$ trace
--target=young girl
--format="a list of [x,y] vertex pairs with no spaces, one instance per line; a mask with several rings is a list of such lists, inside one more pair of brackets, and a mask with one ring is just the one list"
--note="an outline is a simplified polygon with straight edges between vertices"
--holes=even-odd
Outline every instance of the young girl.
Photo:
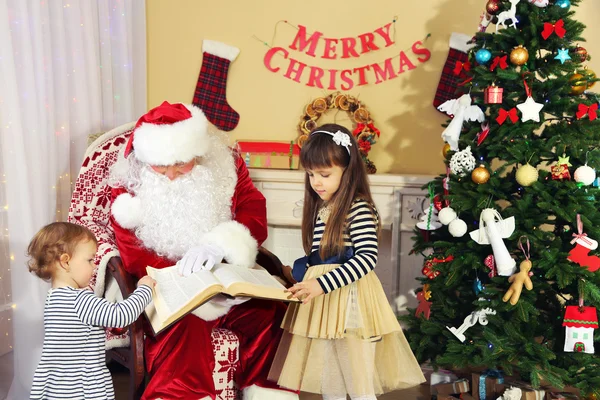
[[270,378],[287,388],[322,394],[324,400],[346,399],[346,393],[354,400],[374,400],[376,394],[417,385],[425,381],[420,368],[405,338],[378,279],[373,271],[377,261],[380,224],[377,211],[372,200],[365,168],[354,138],[346,128],[335,124],[327,124],[312,133],[302,148],[300,156],[301,163],[306,170],[305,193],[302,227],[303,245],[307,256],[295,261],[292,274],[296,280],[301,281],[290,288],[289,292],[303,303],[291,303],[282,324],[284,334],[271,370]]
[[115,399],[111,376],[105,364],[105,335],[102,327],[124,327],[134,322],[150,302],[155,281],[147,276],[138,281],[138,287],[127,300],[116,304],[95,296],[93,292],[86,290],[94,269],[93,261],[97,248],[96,238],[87,228],[71,223],[57,222],[46,226],[39,231],[29,244],[28,253],[30,257],[29,270],[44,280],[51,280],[52,284],[46,299],[44,317],[45,335],[41,360],[35,372],[30,399]]

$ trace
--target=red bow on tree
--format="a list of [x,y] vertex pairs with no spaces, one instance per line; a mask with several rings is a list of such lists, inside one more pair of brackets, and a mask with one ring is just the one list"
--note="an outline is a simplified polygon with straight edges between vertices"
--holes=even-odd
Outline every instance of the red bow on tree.
[[440,272],[439,270],[435,269],[435,264],[442,263],[451,262],[455,258],[451,255],[445,257],[428,257],[426,260],[422,269],[422,274],[426,276],[430,279],[434,279],[435,277],[439,276]]
[[576,112],[577,119],[582,119],[585,115],[589,115],[589,120],[592,121],[596,119],[597,117],[597,111],[599,107],[598,103],[591,104],[593,105],[588,106],[584,104],[579,104],[577,114]]
[[497,66],[500,66],[501,69],[505,69],[508,67],[507,60],[507,55],[503,55],[505,56],[496,56],[490,66],[490,71],[494,71]]
[[470,71],[470,62],[468,61],[464,62],[464,63],[460,61],[456,61],[455,67],[453,71],[454,75],[458,75],[460,74],[462,70],[469,71]]
[[380,134],[380,130],[375,127],[373,123],[363,124],[365,123],[358,123],[357,126],[353,132],[355,136],[359,135],[365,128],[368,128],[378,136],[379,138]]
[[513,124],[518,120],[517,109],[513,107],[513,108],[508,111],[502,108],[499,110],[499,114],[496,119],[499,125],[503,124],[507,118],[509,118]]
[[542,36],[545,40],[549,38],[554,31],[558,37],[562,38],[564,37],[566,33],[566,29],[564,27],[564,22],[561,18],[554,24],[548,23],[544,23],[544,28],[542,32]]

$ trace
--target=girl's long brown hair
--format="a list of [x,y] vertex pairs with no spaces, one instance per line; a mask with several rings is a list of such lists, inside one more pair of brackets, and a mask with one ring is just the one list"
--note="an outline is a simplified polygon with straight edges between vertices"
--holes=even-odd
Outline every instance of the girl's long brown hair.
[[[373,208],[373,203],[365,166],[360,155],[357,142],[348,129],[336,124],[325,124],[315,130],[303,146],[300,155],[300,162],[305,170],[314,170],[322,168],[329,168],[336,165],[344,169],[339,188],[329,201],[331,211],[320,244],[320,257],[324,258],[336,255],[341,255],[344,249],[343,235],[347,228],[346,219],[354,200],[358,198],[365,200]],[[302,242],[306,254],[310,254],[312,246],[315,224],[318,212],[325,203],[311,187],[308,172],[305,177],[305,192],[303,208],[302,233]],[[338,145],[334,142],[332,136],[318,131],[326,131],[332,133],[340,131],[349,136],[351,141],[350,155],[344,146]],[[372,209],[374,215],[376,210]]]

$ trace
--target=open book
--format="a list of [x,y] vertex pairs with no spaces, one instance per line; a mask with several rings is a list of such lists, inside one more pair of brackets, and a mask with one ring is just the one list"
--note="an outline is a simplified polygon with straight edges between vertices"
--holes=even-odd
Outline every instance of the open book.
[[200,270],[187,277],[180,276],[177,265],[161,269],[147,267],[147,272],[149,276],[156,280],[157,284],[154,290],[153,301],[145,310],[146,315],[151,325],[155,335],[217,295],[222,294],[231,297],[239,296],[284,301],[299,301],[291,298],[291,294],[284,292],[285,287],[264,269],[251,269],[229,264],[216,264],[212,270]]

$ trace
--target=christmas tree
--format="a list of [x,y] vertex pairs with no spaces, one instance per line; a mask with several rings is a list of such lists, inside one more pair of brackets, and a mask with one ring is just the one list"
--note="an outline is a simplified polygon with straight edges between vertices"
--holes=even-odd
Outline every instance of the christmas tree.
[[581,0],[491,0],[484,2],[487,12],[479,31],[472,39],[467,61],[457,63],[454,73],[460,76],[456,98],[443,103],[437,108],[453,117],[443,131],[445,162],[449,171],[430,183],[432,207],[439,209],[439,219],[445,226],[418,230],[413,251],[427,256],[420,281],[425,286],[416,293],[421,304],[406,317],[407,336],[419,361],[430,361],[435,367],[503,370],[504,375],[528,382],[533,385],[574,386],[587,394],[600,394],[600,357],[594,354],[593,344],[600,342],[596,310],[600,303],[600,255],[596,240],[600,239],[600,200],[595,168],[600,168],[600,124],[597,119],[598,99],[590,90],[596,80],[595,74],[585,65],[590,58],[582,45],[584,26],[575,19],[574,9]]

